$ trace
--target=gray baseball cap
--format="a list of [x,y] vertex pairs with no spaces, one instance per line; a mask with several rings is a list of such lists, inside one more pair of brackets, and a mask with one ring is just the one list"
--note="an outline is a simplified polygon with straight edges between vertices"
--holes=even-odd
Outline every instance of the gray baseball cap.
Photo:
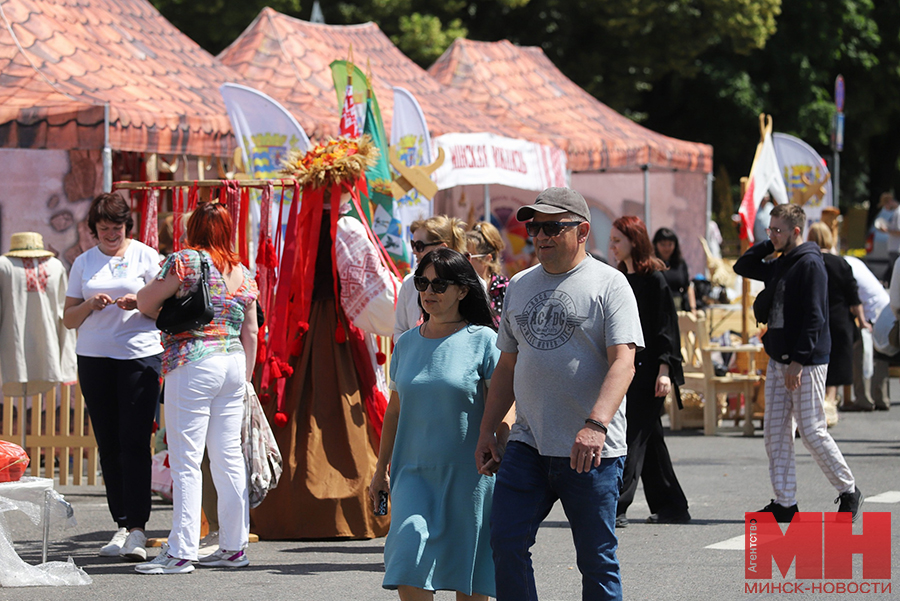
[[526,221],[534,217],[535,212],[546,214],[558,214],[568,212],[583,218],[589,223],[591,219],[590,212],[583,196],[575,190],[562,187],[551,187],[541,192],[537,197],[534,204],[521,207],[517,210],[516,216],[518,221]]

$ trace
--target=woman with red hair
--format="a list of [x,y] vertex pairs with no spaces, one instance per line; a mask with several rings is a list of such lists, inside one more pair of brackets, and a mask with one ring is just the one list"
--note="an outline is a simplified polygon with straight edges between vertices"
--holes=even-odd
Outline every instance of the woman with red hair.
[[635,495],[638,478],[642,480],[651,514],[647,523],[687,523],[690,519],[687,500],[677,480],[663,436],[663,429],[660,417],[665,398],[672,389],[679,399],[678,385],[684,382],[677,316],[671,292],[661,271],[666,266],[656,257],[644,223],[635,216],[625,216],[615,220],[610,234],[609,255],[616,261],[632,287],[637,301],[645,345],[635,356],[635,374],[626,396],[627,433],[626,438],[628,449],[623,476],[623,482],[617,509],[616,527],[627,527],[626,512]]
[[197,561],[200,535],[202,482],[200,466],[205,447],[209,452],[211,472],[218,496],[219,551],[199,559],[200,566],[221,567],[242,567],[249,564],[245,550],[249,535],[249,511],[246,468],[241,448],[241,427],[243,415],[245,384],[251,377],[256,354],[258,328],[256,310],[257,287],[250,273],[233,250],[233,222],[224,205],[212,202],[200,204],[187,221],[188,248],[169,256],[156,279],[138,293],[138,307],[144,314],[156,318],[165,300],[173,296],[183,296],[198,285],[203,269],[207,270],[210,295],[215,313],[211,322],[199,328],[174,335],[163,334],[162,372],[165,378],[165,404],[169,460],[173,477],[173,526],[166,545],[153,561],[136,565],[136,572],[148,574],[173,574],[194,571],[193,562]]

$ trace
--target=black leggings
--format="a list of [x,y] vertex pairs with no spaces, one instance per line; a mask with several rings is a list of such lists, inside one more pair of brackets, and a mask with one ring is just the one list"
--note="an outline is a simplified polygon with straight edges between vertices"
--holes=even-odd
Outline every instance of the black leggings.
[[109,511],[119,527],[143,529],[150,516],[151,498],[151,460],[150,439],[159,398],[161,361],[161,354],[144,358],[124,360],[105,358],[78,356],[78,371],[81,388],[90,416],[98,446]]

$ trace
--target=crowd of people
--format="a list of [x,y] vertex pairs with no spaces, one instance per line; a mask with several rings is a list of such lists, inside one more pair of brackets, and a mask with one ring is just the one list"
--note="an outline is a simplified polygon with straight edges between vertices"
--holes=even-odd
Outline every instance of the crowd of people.
[[[697,299],[675,230],[661,227],[652,238],[640,218],[624,215],[612,223],[607,264],[587,253],[592,215],[582,194],[567,188],[549,188],[515,213],[533,242],[536,264],[507,278],[502,271],[503,236],[489,220],[468,225],[442,214],[414,222],[410,228],[415,270],[402,281],[397,297],[387,405],[376,463],[367,492],[374,512],[390,510],[383,586],[406,600],[431,599],[436,590],[454,590],[458,599],[537,599],[530,550],[541,522],[559,500],[571,524],[585,599],[622,599],[616,531],[629,525],[627,514],[641,480],[650,511],[647,523],[689,523],[689,499],[680,486],[663,436],[662,409],[667,396],[680,406],[679,387],[684,381],[677,311],[697,311]],[[87,223],[99,244],[75,260],[65,302],[64,325],[78,329],[78,373],[94,426],[115,534],[99,553],[139,562],[134,569],[143,574],[184,574],[199,566],[240,567],[248,565],[249,514],[246,467],[240,447],[245,388],[253,376],[258,334],[256,283],[232,248],[234,223],[223,204],[201,203],[187,221],[185,248],[160,262],[157,252],[127,236],[132,227],[130,207],[119,196],[103,193],[92,202]],[[851,411],[887,410],[887,356],[876,352],[869,370],[862,366],[882,312],[900,313],[900,277],[889,293],[861,261],[839,257],[830,228],[814,223],[803,242],[806,217],[799,205],[771,206],[766,236],[736,261],[735,273],[766,283],[754,306],[765,331],[766,368],[764,437],[775,498],[761,510],[787,523],[798,510],[793,447],[795,429],[838,494],[839,510],[858,518],[863,497],[845,459],[826,428],[836,422],[837,388],[853,384],[856,399],[844,399],[840,409]],[[163,379],[169,456],[173,477],[173,522],[167,545],[148,562],[144,529],[150,513],[150,437]],[[204,280],[209,288],[214,317],[205,325],[176,334],[159,333],[154,322],[165,301],[194,291]],[[199,557],[203,456],[206,451],[217,496],[219,549]]]

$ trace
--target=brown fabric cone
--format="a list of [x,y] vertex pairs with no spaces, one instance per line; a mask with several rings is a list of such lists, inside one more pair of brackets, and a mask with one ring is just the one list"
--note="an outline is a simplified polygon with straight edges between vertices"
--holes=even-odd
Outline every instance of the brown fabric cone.
[[[313,301],[309,320],[310,326],[300,358],[292,365],[294,371],[285,388],[285,409],[290,419],[284,428],[272,426],[284,460],[284,469],[276,489],[272,490],[260,506],[251,511],[252,530],[262,539],[277,540],[335,538],[339,537],[368,538],[385,536],[389,526],[389,517],[375,517],[367,493],[377,457],[349,345],[336,343],[334,335],[337,324],[334,299]],[[276,408],[274,401],[264,407],[271,424]]]

